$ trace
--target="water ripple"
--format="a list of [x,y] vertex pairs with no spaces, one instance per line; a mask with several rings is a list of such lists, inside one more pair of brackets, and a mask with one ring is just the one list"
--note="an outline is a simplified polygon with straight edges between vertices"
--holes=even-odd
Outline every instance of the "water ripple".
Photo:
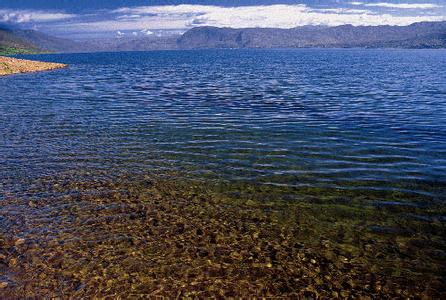
[[[214,174],[220,178],[258,180],[270,184],[291,186],[300,185],[389,190],[435,195],[444,190],[446,179],[446,82],[446,56],[443,50],[398,51],[380,50],[318,50],[274,51],[246,50],[236,51],[189,51],[167,52],[42,55],[35,57],[42,60],[55,60],[70,64],[69,69],[52,72],[0,78],[0,164],[4,187],[15,178],[31,178],[76,169],[136,172],[176,169],[195,174]],[[415,180],[429,184],[412,184]]]

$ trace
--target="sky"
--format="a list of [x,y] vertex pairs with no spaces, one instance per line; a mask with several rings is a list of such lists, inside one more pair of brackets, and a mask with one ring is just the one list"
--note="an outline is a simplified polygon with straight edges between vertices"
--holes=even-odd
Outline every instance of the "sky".
[[288,28],[307,25],[315,25],[334,26],[346,24],[358,25],[408,25],[416,22],[446,20],[446,0],[296,0],[210,0],[206,1],[194,0],[185,1],[175,0],[165,1],[155,0],[0,0],[0,22],[23,28],[33,29],[57,36],[75,39],[109,37],[160,35],[177,34],[198,26],[209,26],[242,28],[255,27]]

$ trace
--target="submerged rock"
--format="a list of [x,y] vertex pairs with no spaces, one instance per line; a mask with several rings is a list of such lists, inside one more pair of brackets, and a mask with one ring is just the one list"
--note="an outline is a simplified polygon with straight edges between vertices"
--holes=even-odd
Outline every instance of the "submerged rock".
[[21,238],[17,238],[19,239],[16,239],[14,244],[15,244],[16,247],[20,246],[24,244],[25,244],[26,240],[25,242],[25,239]]

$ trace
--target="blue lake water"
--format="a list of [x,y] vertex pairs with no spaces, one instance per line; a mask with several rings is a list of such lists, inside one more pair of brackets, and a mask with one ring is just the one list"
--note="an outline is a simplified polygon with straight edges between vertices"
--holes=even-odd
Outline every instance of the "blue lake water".
[[14,185],[19,178],[32,178],[75,169],[110,171],[114,173],[177,170],[193,175],[238,180],[251,180],[265,184],[292,186],[313,186],[368,190],[389,190],[426,195],[438,200],[446,189],[446,52],[442,50],[398,50],[304,49],[300,50],[217,50],[45,55],[25,56],[35,59],[67,63],[71,66],[65,70],[5,77],[0,79],[0,152],[1,176],[4,187]]
[[[69,68],[55,71],[0,77],[0,255],[14,258],[0,281],[8,281],[17,298],[54,295],[58,297],[106,296],[155,295],[166,287],[165,296],[177,297],[180,290],[212,289],[211,296],[220,289],[242,295],[297,295],[309,287],[327,298],[369,295],[373,298],[440,298],[445,295],[446,221],[446,50],[301,49],[297,50],[216,50],[44,55],[29,55],[24,58],[67,63]],[[196,281],[203,286],[190,285]]]

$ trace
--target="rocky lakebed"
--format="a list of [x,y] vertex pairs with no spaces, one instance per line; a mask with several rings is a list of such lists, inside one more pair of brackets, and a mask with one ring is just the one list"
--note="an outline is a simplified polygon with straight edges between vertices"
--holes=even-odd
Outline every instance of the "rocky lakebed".
[[297,191],[251,184],[229,183],[225,184],[151,176],[125,177],[112,181],[95,179],[80,181],[68,175],[57,179],[47,178],[31,184],[27,193],[20,197],[5,193],[0,210],[0,298],[133,296],[204,297],[276,296],[316,298],[408,298],[439,299],[445,296],[445,272],[446,246],[441,238],[446,232],[445,220],[436,219],[424,220],[417,218],[417,207],[373,202],[366,208],[357,206],[357,202],[368,202],[366,198],[358,199],[354,193],[338,191],[316,197],[318,190],[300,190],[299,195],[313,195],[313,201],[287,201],[285,196]]

